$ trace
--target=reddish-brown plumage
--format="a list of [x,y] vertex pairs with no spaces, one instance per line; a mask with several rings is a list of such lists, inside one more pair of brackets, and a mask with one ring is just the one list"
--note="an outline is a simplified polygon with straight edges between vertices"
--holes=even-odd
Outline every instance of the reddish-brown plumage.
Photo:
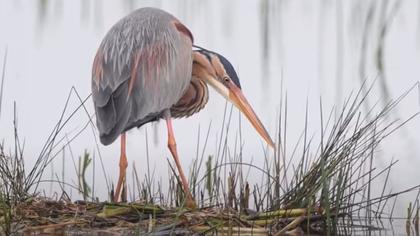
[[192,115],[200,111],[207,104],[208,98],[208,94],[207,85],[202,81],[195,76],[193,76],[190,84],[184,94],[178,102],[171,107],[171,116],[175,118],[187,117]]
[[183,34],[189,37],[190,38],[192,43],[194,42],[193,36],[191,32],[186,26],[179,22],[174,22],[174,24],[178,31],[179,31]]
[[210,61],[212,65],[215,70],[216,74],[219,78],[223,78],[223,77],[227,76],[227,74],[225,70],[223,65],[218,57],[213,55],[212,57],[211,55],[211,59]]
[[[133,56],[133,60],[130,78],[129,82],[129,86],[128,95],[130,96],[132,90],[135,82],[138,76],[138,72],[143,70],[143,76],[144,83],[149,84],[152,82],[152,78],[159,78],[160,74],[160,67],[155,65],[162,65],[167,63],[167,54],[164,54],[165,48],[164,44],[159,42],[151,45],[147,48],[142,49],[137,51]],[[142,64],[143,68],[139,68]]]
[[134,83],[137,77],[138,66],[140,61],[141,55],[141,53],[143,52],[139,51],[138,52],[134,54],[134,58],[133,59],[134,61],[131,72],[131,76],[129,82],[128,92],[128,96],[130,96]]
[[196,90],[192,84],[190,84],[190,85],[187,89],[184,94],[181,98],[174,106],[185,106],[191,103],[191,101],[195,100],[196,98]]
[[95,56],[93,64],[93,77],[98,87],[99,83],[103,76],[103,55],[101,51],[99,50],[98,50]]
[[[193,69],[193,75],[195,69],[198,70],[202,66],[205,71],[198,72],[198,71],[195,73],[207,73],[214,77],[216,76],[216,73],[214,69],[206,57],[200,53],[196,52],[193,52],[193,66],[192,71]],[[204,78],[202,74],[201,76],[203,78]]]

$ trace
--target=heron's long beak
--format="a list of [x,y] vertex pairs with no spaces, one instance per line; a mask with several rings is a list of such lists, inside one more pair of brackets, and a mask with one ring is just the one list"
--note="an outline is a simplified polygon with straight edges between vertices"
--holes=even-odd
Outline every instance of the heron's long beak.
[[273,148],[275,148],[275,145],[268,133],[250,105],[247,100],[244,96],[240,88],[237,87],[234,83],[230,82],[230,85],[227,87],[220,82],[214,78],[210,78],[208,81],[210,85],[212,85],[217,91],[231,102],[243,113],[263,139],[267,142],[267,144]]

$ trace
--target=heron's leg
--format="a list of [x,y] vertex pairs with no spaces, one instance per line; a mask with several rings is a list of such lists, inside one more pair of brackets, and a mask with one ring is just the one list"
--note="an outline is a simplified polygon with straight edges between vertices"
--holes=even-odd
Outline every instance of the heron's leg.
[[120,169],[119,173],[119,177],[113,201],[116,202],[119,200],[121,189],[123,186],[123,191],[126,191],[126,169],[128,165],[126,154],[126,134],[124,133],[122,133],[120,139],[121,137],[121,153],[119,165]]
[[190,191],[189,188],[187,179],[184,173],[180,163],[177,151],[176,143],[173,130],[172,127],[172,122],[170,116],[166,116],[166,120],[168,132],[168,147],[173,157],[181,179],[183,188],[186,195],[186,206],[191,208],[195,208],[197,206],[196,205],[193,199]]

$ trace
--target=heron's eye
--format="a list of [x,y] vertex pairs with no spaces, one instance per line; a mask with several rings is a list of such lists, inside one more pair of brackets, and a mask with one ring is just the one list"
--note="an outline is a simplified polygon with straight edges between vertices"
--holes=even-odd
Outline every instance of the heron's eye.
[[226,77],[223,77],[224,82],[226,82],[226,83],[230,81],[230,78],[228,76],[224,76]]

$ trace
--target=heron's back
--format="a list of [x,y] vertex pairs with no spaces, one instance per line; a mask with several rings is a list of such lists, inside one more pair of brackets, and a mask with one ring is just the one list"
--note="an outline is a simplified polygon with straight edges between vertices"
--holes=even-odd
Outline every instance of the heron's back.
[[180,23],[175,17],[161,10],[152,8],[142,8],[125,17],[115,24],[106,35],[101,44],[95,57],[92,74],[92,91],[97,120],[97,124],[100,134],[101,142],[106,145],[111,143],[124,131],[131,127],[138,126],[150,121],[158,119],[164,110],[168,109],[180,99],[191,80],[192,54],[192,39],[187,28]]

